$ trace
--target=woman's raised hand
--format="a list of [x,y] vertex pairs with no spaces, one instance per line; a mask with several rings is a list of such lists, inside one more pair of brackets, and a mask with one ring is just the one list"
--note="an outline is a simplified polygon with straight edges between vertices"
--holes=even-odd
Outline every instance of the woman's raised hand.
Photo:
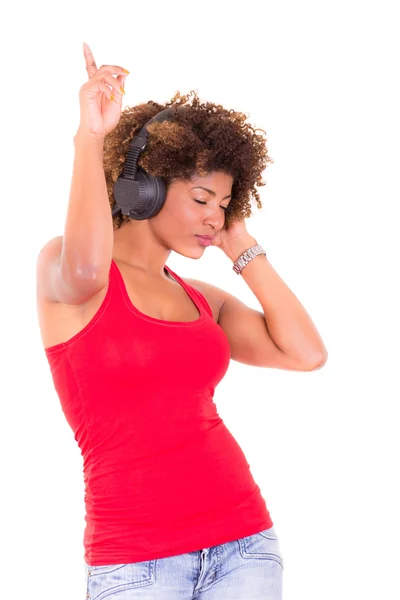
[[104,137],[117,126],[121,115],[122,97],[124,92],[120,89],[124,87],[126,77],[129,72],[121,67],[110,65],[102,65],[98,70],[93,55],[88,45],[84,44],[83,48],[88,76],[88,81],[82,85],[79,92],[80,108],[80,119],[79,132],[91,136]]

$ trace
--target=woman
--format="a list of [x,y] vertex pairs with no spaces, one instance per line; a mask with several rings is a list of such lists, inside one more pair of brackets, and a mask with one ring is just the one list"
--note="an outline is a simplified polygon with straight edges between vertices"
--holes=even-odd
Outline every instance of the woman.
[[[88,598],[196,599],[243,598],[276,600],[282,597],[282,557],[273,522],[243,452],[219,416],[213,400],[214,390],[228,369],[230,359],[257,366],[297,370],[318,369],[326,359],[326,349],[308,314],[270,265],[261,247],[246,229],[244,219],[250,215],[250,196],[262,207],[255,185],[264,185],[261,176],[270,159],[263,136],[245,122],[246,116],[214,104],[177,94],[164,106],[152,101],[120,112],[127,71],[113,65],[97,68],[89,47],[83,46],[89,79],[80,90],[81,123],[74,139],[75,156],[70,198],[64,234],[46,243],[37,260],[37,292],[39,324],[56,391],[83,456],[86,517],[84,540]],[[115,183],[121,175],[131,139],[155,115],[170,106],[181,107],[170,120],[150,123],[148,143],[138,162],[139,168],[165,182],[166,194],[160,210],[147,218],[132,218],[115,209]],[[252,310],[226,291],[198,280],[181,278],[164,264],[172,250],[193,260],[201,257],[209,243],[223,250],[258,298],[265,312]],[[258,250],[239,260],[248,249]]]

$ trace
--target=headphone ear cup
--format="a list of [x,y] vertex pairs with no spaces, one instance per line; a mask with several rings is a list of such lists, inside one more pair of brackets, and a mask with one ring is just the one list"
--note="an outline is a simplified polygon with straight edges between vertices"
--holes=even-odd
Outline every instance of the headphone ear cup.
[[178,106],[165,109],[158,113],[149,120],[131,140],[122,175],[118,178],[113,187],[115,203],[112,209],[112,218],[120,212],[124,215],[135,220],[144,220],[156,216],[163,207],[166,196],[166,188],[164,178],[150,175],[142,168],[138,166],[139,155],[146,149],[148,138],[147,126],[154,121],[160,122],[171,119],[177,110],[185,110]]
[[166,186],[163,178],[150,175],[142,168],[138,166],[135,180],[125,177],[121,177],[114,183],[114,195],[116,204],[121,210],[123,214],[134,220],[144,220],[156,216],[161,210],[165,202],[166,194]]

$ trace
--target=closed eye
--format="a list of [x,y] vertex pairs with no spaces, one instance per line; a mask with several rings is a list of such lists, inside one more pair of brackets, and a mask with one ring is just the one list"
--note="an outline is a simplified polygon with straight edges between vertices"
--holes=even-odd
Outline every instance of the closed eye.
[[[195,202],[199,203],[204,205],[208,203],[205,203],[207,202],[201,201],[194,199]],[[226,211],[230,208],[229,207],[225,207],[221,206],[220,208],[221,208]]]

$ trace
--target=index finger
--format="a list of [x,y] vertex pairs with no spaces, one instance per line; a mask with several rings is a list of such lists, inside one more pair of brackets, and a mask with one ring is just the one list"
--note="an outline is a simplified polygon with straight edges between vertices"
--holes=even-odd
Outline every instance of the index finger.
[[86,65],[86,69],[89,77],[89,80],[97,71],[98,70],[92,53],[89,47],[86,43],[83,43],[83,47]]

